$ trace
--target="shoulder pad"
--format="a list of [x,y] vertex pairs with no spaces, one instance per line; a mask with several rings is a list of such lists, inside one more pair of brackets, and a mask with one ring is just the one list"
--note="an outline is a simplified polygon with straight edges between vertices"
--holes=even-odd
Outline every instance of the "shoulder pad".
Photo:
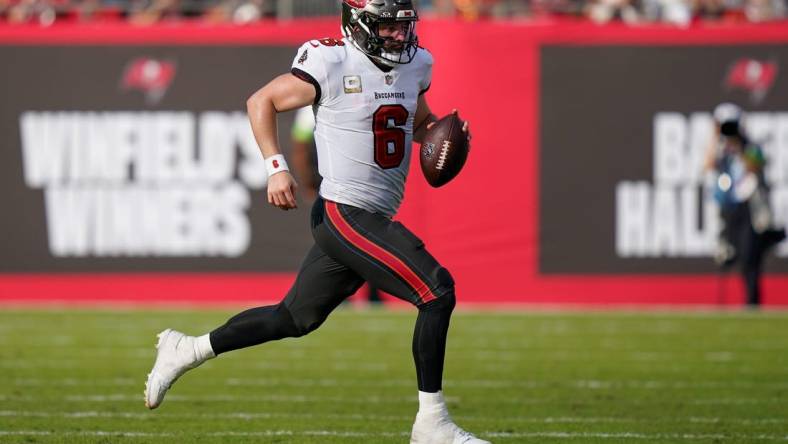
[[346,56],[349,43],[343,40],[339,40],[331,38],[312,39],[301,46],[304,48],[308,48],[312,51],[319,53],[325,62],[330,63],[336,63],[342,61]]
[[434,61],[432,55],[428,49],[422,47],[418,47],[418,50],[414,59],[414,62],[421,63],[432,66]]

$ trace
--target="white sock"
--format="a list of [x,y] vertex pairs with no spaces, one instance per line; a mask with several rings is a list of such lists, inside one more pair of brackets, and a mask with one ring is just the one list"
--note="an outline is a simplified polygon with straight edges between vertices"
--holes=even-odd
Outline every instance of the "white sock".
[[419,412],[426,412],[424,413],[436,412],[446,410],[445,401],[441,390],[435,393],[431,393],[419,391]]
[[195,338],[195,347],[198,359],[201,361],[203,361],[216,357],[211,345],[209,334],[206,334]]

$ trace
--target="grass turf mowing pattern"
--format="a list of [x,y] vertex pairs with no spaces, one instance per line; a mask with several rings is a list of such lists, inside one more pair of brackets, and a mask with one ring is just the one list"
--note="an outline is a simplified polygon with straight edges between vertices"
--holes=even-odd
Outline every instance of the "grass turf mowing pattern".
[[[410,340],[416,311],[401,312],[337,310],[321,328],[305,338],[285,340],[223,355],[186,374],[176,383],[159,409],[149,412],[143,405],[144,380],[154,360],[155,334],[167,326],[198,335],[222,323],[233,313],[224,311],[35,311],[0,310],[0,443],[221,443],[271,442],[280,443],[405,443],[417,406]],[[444,387],[453,416],[461,426],[495,442],[570,442],[574,443],[687,442],[751,443],[788,441],[788,313],[624,313],[620,312],[566,313],[457,313],[453,318],[449,338]]]

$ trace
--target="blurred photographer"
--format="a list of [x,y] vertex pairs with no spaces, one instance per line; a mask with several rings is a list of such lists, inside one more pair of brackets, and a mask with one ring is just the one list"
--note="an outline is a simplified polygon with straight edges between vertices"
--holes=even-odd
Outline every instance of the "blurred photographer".
[[716,175],[714,197],[720,207],[721,229],[714,260],[722,267],[727,267],[739,260],[747,292],[746,303],[753,308],[761,303],[760,288],[760,277],[762,270],[763,256],[769,248],[785,238],[785,230],[772,228],[772,215],[768,202],[768,190],[764,177],[765,158],[760,146],[749,140],[741,124],[743,111],[738,106],[731,103],[723,103],[716,107],[713,114],[716,126],[706,158],[706,171],[714,171]]

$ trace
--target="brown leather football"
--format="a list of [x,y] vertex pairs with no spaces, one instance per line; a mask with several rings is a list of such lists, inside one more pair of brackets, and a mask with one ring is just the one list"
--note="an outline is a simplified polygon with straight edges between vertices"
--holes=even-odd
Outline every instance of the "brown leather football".
[[467,138],[462,129],[464,123],[457,114],[452,113],[438,120],[426,133],[420,151],[420,161],[423,173],[428,183],[434,187],[439,187],[449,182],[460,172],[466,161],[469,149]]

